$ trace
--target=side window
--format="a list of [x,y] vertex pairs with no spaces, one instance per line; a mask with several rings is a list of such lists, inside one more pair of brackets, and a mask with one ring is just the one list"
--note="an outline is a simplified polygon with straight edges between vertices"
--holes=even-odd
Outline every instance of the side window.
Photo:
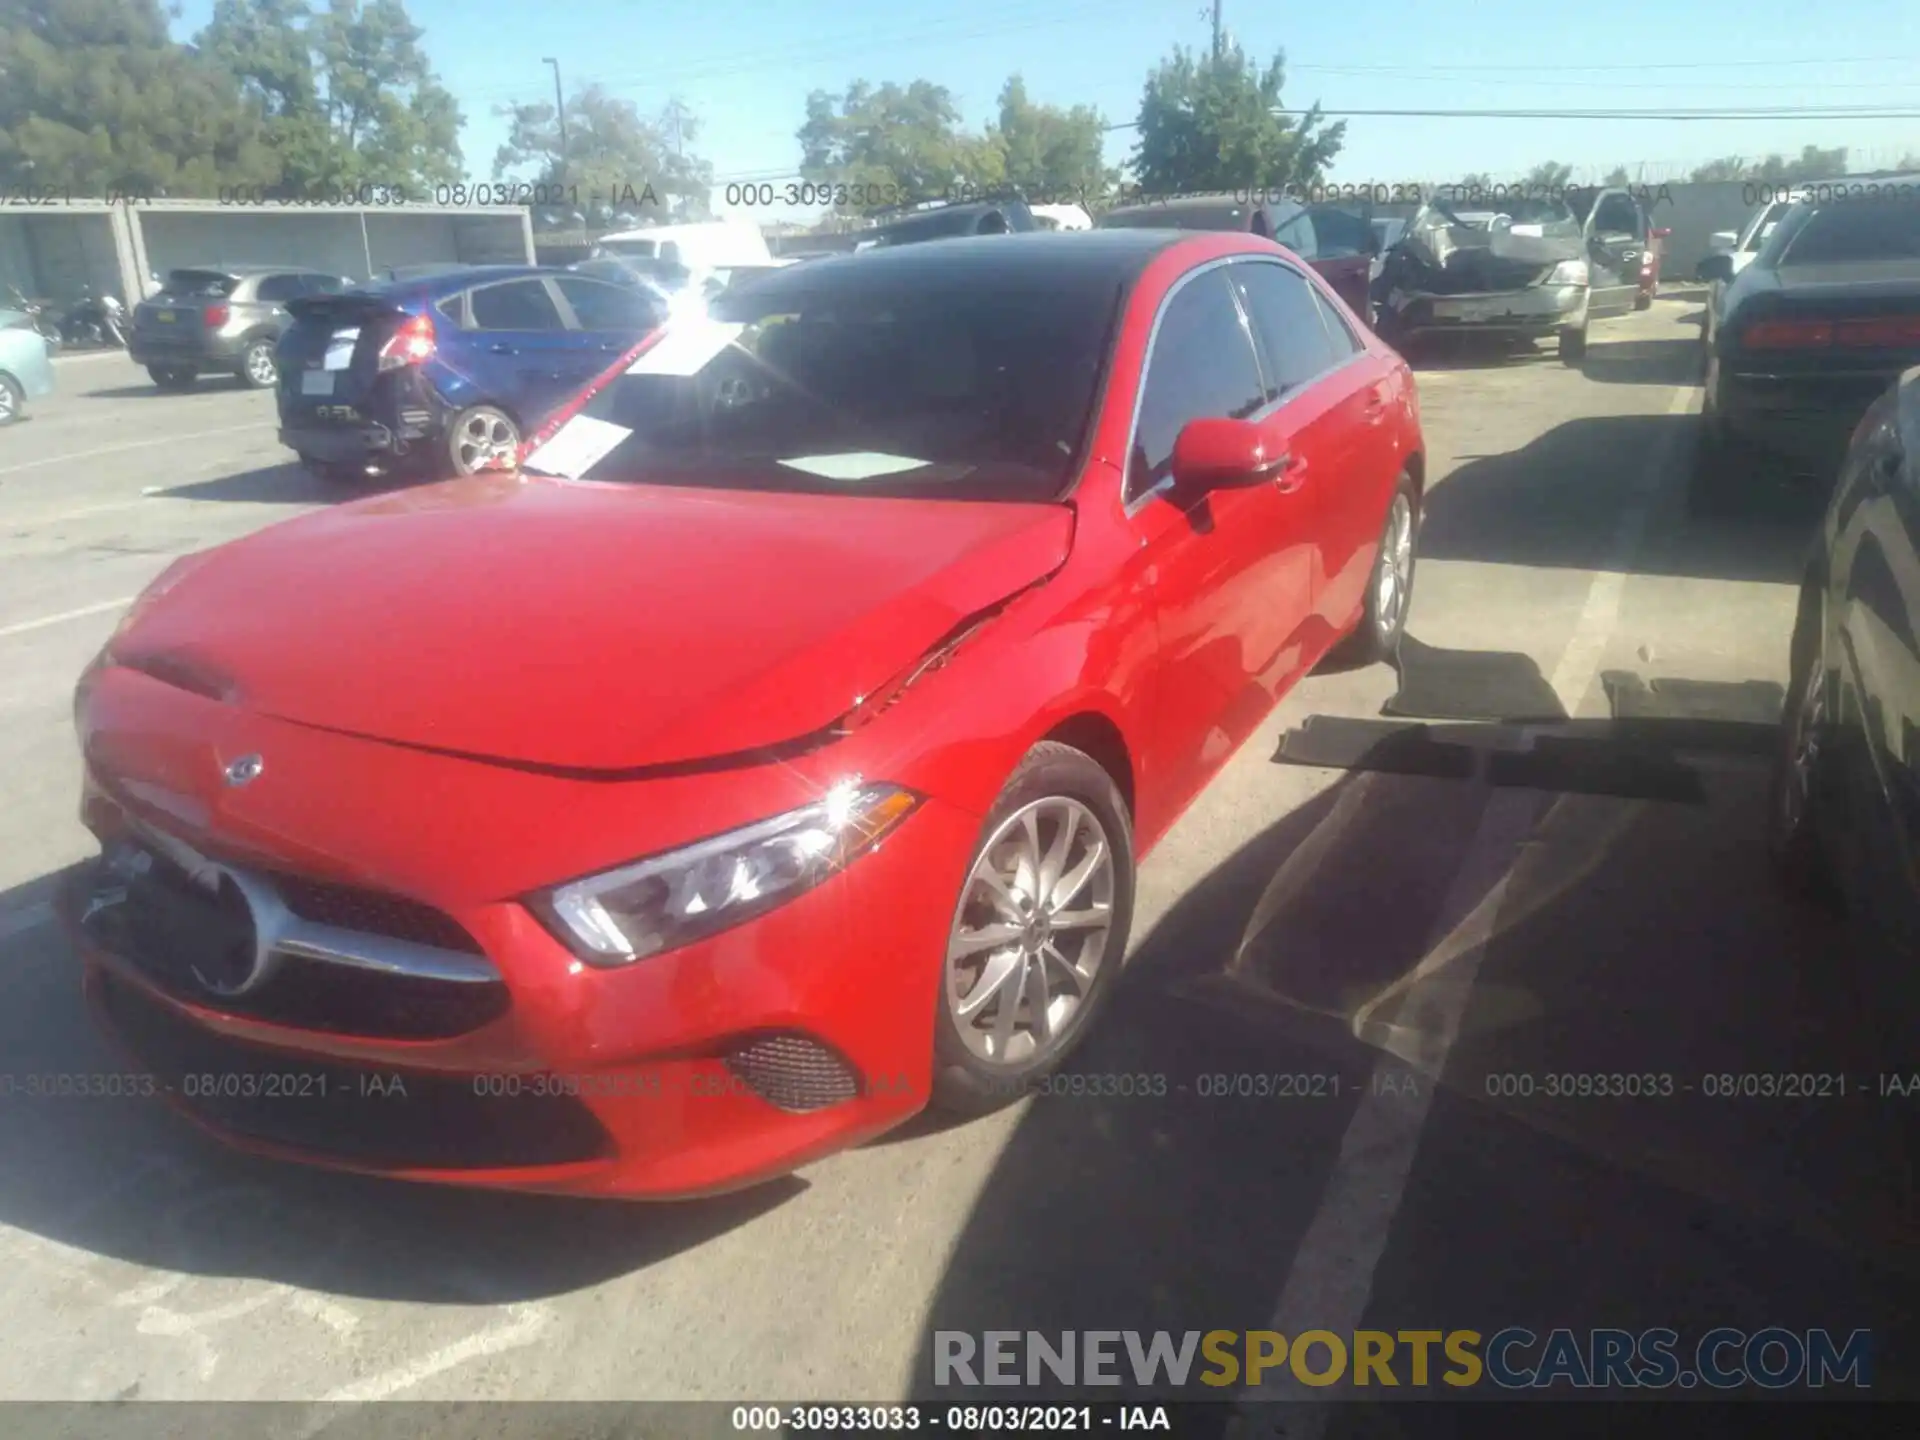
[[640,331],[652,328],[661,318],[639,290],[575,276],[562,276],[555,280],[582,329],[593,331]]
[[1233,265],[1230,270],[1253,324],[1267,385],[1265,400],[1277,400],[1330,368],[1336,361],[1335,347],[1321,318],[1321,307],[1306,279],[1278,263],[1245,262]]
[[1595,234],[1620,234],[1638,237],[1642,234],[1638,207],[1630,196],[1615,192],[1607,195],[1598,202],[1592,228]]
[[262,277],[257,288],[257,299],[264,303],[281,303],[298,297],[306,292],[304,277],[296,274],[274,274]]
[[1317,239],[1313,223],[1309,215],[1303,211],[1279,226],[1273,233],[1273,239],[1304,259],[1310,260],[1318,257]]
[[464,327],[464,313],[463,296],[458,293],[439,302],[434,308],[437,314],[458,327]]
[[1309,287],[1320,314],[1336,364],[1361,350],[1362,344],[1347,321],[1320,292]]
[[1367,220],[1331,206],[1314,207],[1309,213],[1317,250],[1316,259],[1371,254],[1375,239],[1371,223]]
[[541,282],[536,279],[524,279],[476,288],[469,295],[475,327],[485,330],[540,331],[558,331],[566,328],[557,308]]
[[321,274],[310,274],[302,278],[306,293],[319,295],[336,294],[351,286],[351,282],[343,277]]
[[1195,276],[1177,291],[1166,305],[1147,363],[1133,450],[1128,464],[1127,495],[1135,498],[1167,478],[1177,433],[1192,419],[1217,416],[1245,418],[1264,404],[1255,354],[1223,269],[1215,269]]

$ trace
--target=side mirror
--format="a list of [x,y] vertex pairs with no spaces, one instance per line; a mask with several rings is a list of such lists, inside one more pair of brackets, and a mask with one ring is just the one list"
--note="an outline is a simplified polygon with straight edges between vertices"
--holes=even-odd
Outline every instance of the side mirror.
[[1670,238],[1672,232],[1670,227],[1660,227],[1649,230],[1650,238],[1657,241]]
[[1732,256],[1727,254],[1722,253],[1705,256],[1696,266],[1696,278],[1703,282],[1730,282],[1733,278]]
[[1734,231],[1728,230],[1713,233],[1709,239],[1709,250],[1713,253],[1720,253],[1731,252],[1738,242],[1738,234]]
[[1271,452],[1260,426],[1248,421],[1219,416],[1191,420],[1177,435],[1171,459],[1171,471],[1176,489],[1191,495],[1256,483],[1276,475],[1287,462],[1288,456]]

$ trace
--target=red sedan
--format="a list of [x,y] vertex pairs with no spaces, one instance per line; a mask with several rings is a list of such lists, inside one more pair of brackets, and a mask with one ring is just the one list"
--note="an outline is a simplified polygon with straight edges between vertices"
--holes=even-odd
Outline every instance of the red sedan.
[[145,592],[78,687],[85,818],[104,848],[62,896],[94,1010],[155,1091],[231,1142],[298,1160],[430,1181],[648,1197],[710,1193],[772,1176],[892,1127],[930,1103],[967,1113],[1002,1104],[1069,1054],[1115,982],[1127,941],[1138,862],[1287,689],[1337,646],[1360,661],[1392,651],[1408,611],[1424,460],[1413,377],[1320,280],[1271,241],[1244,235],[1117,231],[956,240],[786,268],[666,327],[612,372],[513,472],[344,503],[178,561]]

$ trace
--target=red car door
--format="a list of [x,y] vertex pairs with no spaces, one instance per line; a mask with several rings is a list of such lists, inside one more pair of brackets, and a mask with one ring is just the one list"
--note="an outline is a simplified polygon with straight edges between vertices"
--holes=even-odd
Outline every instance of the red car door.
[[1316,205],[1297,212],[1275,228],[1273,237],[1307,263],[1359,317],[1370,317],[1370,280],[1375,242],[1370,222],[1332,206]]
[[1315,628],[1308,651],[1314,659],[1353,618],[1362,599],[1384,517],[1388,483],[1398,475],[1391,418],[1391,365],[1362,345],[1346,321],[1303,274],[1281,261],[1249,258],[1231,266],[1235,288],[1250,317],[1273,409],[1271,420],[1297,460],[1305,460],[1299,475],[1311,503],[1311,548],[1314,559]]
[[[1160,773],[1155,792],[1176,813],[1266,716],[1281,676],[1302,669],[1300,635],[1313,613],[1310,501],[1301,485],[1302,466],[1255,484],[1188,496],[1173,488],[1170,463],[1176,436],[1191,419],[1214,416],[1253,418],[1267,413],[1268,399],[1247,322],[1222,262],[1211,262],[1179,279],[1164,298],[1142,376],[1126,475],[1125,506],[1140,537],[1157,620],[1159,651],[1152,682],[1152,741],[1146,763]],[[1142,814],[1139,829],[1155,832],[1162,817]],[[1310,472],[1313,458],[1303,452],[1298,458]]]

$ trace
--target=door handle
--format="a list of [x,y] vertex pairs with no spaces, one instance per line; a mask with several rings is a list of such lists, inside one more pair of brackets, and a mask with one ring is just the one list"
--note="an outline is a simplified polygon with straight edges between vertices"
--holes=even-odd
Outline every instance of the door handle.
[[490,353],[506,355],[518,353],[517,347],[502,343],[496,343],[489,347]]
[[1304,457],[1297,456],[1289,452],[1262,467],[1262,473],[1271,475],[1276,492],[1283,494],[1296,493],[1302,486],[1306,477],[1307,463]]

